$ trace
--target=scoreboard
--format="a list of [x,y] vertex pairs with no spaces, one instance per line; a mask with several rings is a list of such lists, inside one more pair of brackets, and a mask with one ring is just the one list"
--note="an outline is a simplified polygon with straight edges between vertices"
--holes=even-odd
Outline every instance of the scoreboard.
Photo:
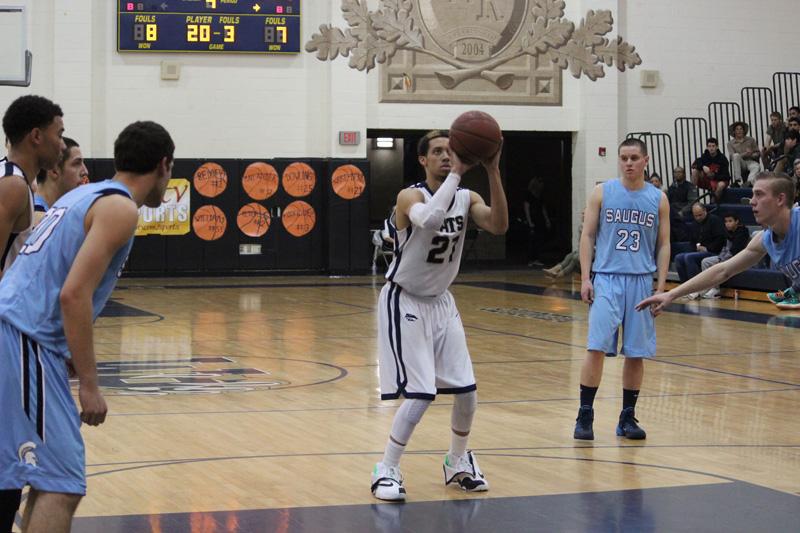
[[117,27],[117,50],[121,52],[159,52],[254,53],[268,54],[277,53],[300,53],[300,41],[301,0],[150,0],[146,1],[118,0]]

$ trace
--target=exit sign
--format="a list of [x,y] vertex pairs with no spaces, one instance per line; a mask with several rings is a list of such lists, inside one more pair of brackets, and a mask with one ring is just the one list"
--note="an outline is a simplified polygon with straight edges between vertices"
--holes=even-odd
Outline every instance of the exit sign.
[[339,131],[339,145],[356,145],[360,144],[360,131]]

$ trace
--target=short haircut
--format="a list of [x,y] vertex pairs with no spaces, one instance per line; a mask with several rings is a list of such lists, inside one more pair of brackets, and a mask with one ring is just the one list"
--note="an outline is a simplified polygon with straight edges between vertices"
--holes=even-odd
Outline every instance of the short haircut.
[[794,181],[786,174],[782,172],[778,172],[762,171],[756,175],[754,183],[763,180],[770,180],[769,187],[774,196],[782,193],[785,195],[787,207],[791,208],[794,202],[796,189]]
[[56,117],[63,117],[63,113],[60,107],[48,99],[37,95],[25,95],[14,100],[5,112],[2,123],[5,134],[11,145],[15,145],[21,142],[24,137],[35,128],[45,128],[51,124]]
[[782,120],[782,114],[778,111],[772,111],[774,112],[770,113],[770,118],[774,117],[779,119]]
[[713,137],[708,137],[710,138],[707,138],[706,144],[710,144],[712,143],[716,145],[719,145],[717,138]]
[[792,122],[800,124],[800,119],[799,119],[796,117],[792,117],[787,120],[788,123],[792,123]]
[[139,121],[129,125],[119,134],[114,144],[114,163],[117,171],[145,174],[154,171],[165,157],[172,162],[175,145],[168,132],[160,125],[151,121]]
[[796,106],[791,106],[789,109],[790,113],[791,111],[795,111],[799,113],[800,113],[800,107]]
[[723,219],[726,218],[731,218],[738,222],[740,221],[740,219],[739,215],[733,212],[727,212],[723,215]]
[[[65,147],[61,154],[59,161],[57,164],[59,168],[63,170],[64,166],[72,148],[79,147],[79,144],[74,140],[68,137],[62,137]],[[36,181],[40,184],[45,184],[47,177],[47,170],[42,169],[37,175]]]
[[419,141],[417,145],[417,152],[418,156],[427,156],[429,148],[430,141],[437,138],[449,138],[449,132],[446,130],[432,130],[425,134]]
[[784,136],[784,140],[792,139],[796,141],[800,140],[800,132],[799,132],[795,130],[788,130]]
[[621,143],[618,148],[618,153],[624,147],[638,147],[642,155],[648,155],[648,150],[645,142],[639,139],[632,138],[628,138]]
[[703,204],[698,201],[697,201],[692,204],[692,209],[697,206],[703,209],[703,211],[707,211],[707,207]]

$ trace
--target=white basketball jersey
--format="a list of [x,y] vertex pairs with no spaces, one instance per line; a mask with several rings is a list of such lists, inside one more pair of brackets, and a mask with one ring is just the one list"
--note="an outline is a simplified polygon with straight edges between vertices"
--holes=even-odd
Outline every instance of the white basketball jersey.
[[[29,184],[29,206],[28,210],[29,224],[27,228],[17,233],[12,232],[9,236],[6,247],[0,260],[0,271],[5,272],[12,264],[31,232],[33,225],[33,216],[34,208],[33,193],[30,189]],[[0,162],[3,173],[1,179],[13,176],[24,180],[28,183],[21,168],[4,158]]]
[[[444,222],[438,230],[429,230],[411,225],[402,230],[395,230],[395,257],[387,272],[386,279],[399,285],[407,292],[419,296],[438,296],[445,292],[458,274],[465,236],[471,199],[469,190],[459,188],[447,211]],[[411,186],[422,191],[425,204],[431,200],[433,194],[424,182]]]

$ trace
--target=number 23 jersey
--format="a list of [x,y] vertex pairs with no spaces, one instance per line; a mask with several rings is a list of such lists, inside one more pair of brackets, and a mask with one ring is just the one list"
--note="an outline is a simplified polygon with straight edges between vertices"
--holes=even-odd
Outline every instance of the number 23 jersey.
[[659,207],[663,193],[657,188],[647,183],[639,190],[627,190],[618,177],[603,183],[603,196],[599,217],[593,271],[599,273],[634,274],[649,274],[656,271],[655,255],[659,224]]
[[[393,229],[392,234],[395,241],[395,256],[386,275],[386,279],[399,285],[409,293],[419,296],[438,296],[445,292],[458,274],[471,201],[470,190],[459,188],[449,206],[444,220],[439,230],[430,230],[410,224],[407,228],[400,230]],[[426,204],[432,199],[432,193],[424,182],[412,186],[422,192]]]

